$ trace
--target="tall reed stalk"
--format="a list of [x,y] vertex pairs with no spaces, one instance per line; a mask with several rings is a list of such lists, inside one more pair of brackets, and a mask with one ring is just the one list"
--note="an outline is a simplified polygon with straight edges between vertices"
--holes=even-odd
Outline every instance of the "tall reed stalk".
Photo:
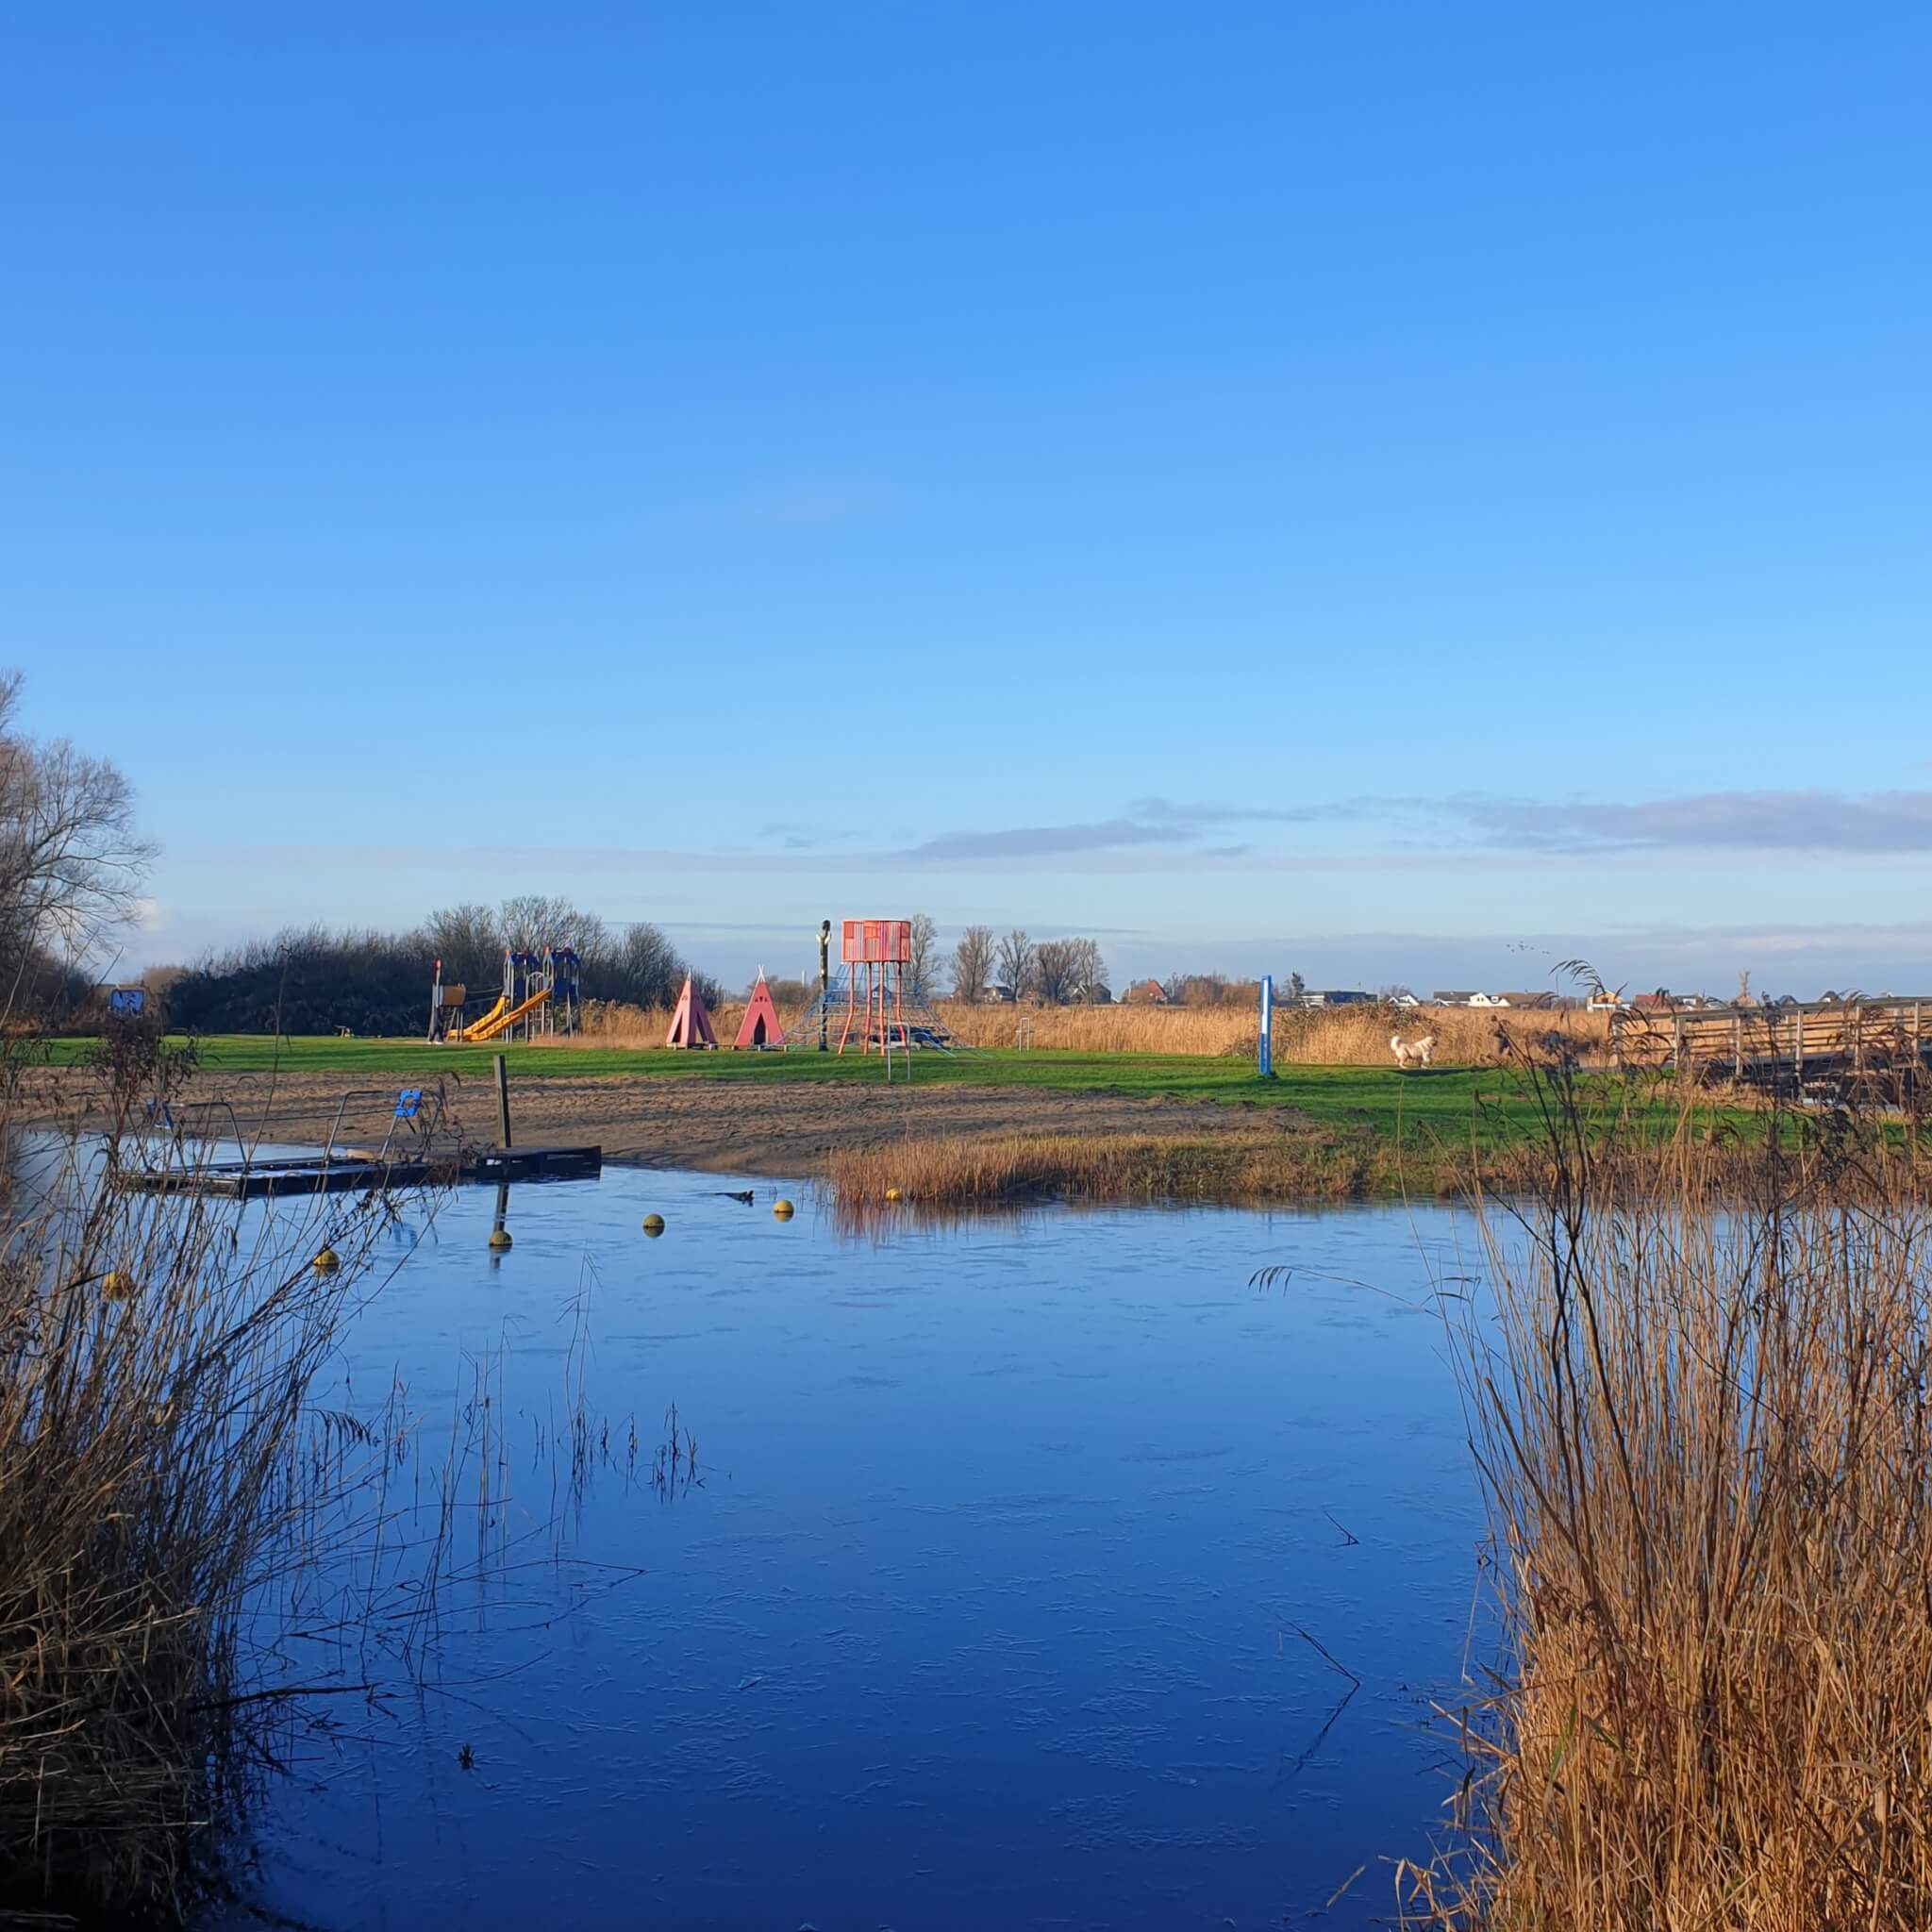
[[[1404,1924],[1469,1932],[1684,1932],[1922,1927],[1932,1923],[1932,1236],[1910,1161],[1890,1140],[1844,1118],[1805,1124],[1806,1151],[1757,1163],[1753,1194],[1724,1207],[1707,1169],[1718,1153],[1684,1137],[1642,1159],[1605,1154],[1564,1080],[1537,1076],[1552,1104],[1550,1161],[1533,1207],[1488,1203],[1480,1216],[1488,1300],[1452,1306],[1457,1362],[1493,1529],[1494,1694],[1457,1713],[1471,1763],[1449,1843],[1436,1863],[1399,1869]],[[1800,1138],[1773,1123],[1774,1150]]]

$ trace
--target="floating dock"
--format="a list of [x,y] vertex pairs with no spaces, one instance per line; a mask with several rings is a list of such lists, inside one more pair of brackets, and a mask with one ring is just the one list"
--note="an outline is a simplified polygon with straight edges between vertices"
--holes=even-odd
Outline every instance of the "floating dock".
[[446,1153],[382,1158],[351,1150],[332,1154],[181,1164],[155,1169],[123,1168],[115,1175],[117,1185],[138,1191],[192,1193],[242,1199],[258,1197],[376,1191],[472,1182],[498,1184],[594,1178],[601,1171],[601,1146],[559,1146],[467,1147]]

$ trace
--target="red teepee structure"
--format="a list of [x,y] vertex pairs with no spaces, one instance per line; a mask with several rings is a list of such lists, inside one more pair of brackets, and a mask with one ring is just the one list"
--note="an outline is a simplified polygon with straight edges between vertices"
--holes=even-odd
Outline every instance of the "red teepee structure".
[[667,1048],[716,1048],[717,1042],[708,1013],[701,995],[694,989],[691,976],[687,974],[667,1037]]
[[734,1050],[775,1046],[781,1043],[783,1031],[762,971],[754,988],[734,1043]]

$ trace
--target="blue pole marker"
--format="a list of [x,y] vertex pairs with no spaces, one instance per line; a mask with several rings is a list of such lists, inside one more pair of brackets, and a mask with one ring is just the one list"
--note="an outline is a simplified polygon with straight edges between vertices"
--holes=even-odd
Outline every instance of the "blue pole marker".
[[1273,974],[1261,977],[1259,991],[1259,1017],[1257,1060],[1258,1076],[1262,1078],[1273,1078],[1272,1049]]

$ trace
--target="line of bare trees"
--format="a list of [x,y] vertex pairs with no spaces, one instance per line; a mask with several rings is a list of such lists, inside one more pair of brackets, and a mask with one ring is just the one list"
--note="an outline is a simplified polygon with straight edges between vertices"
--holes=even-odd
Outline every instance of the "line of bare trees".
[[984,924],[966,927],[955,948],[953,958],[953,995],[970,1003],[983,999],[990,986],[999,986],[1011,998],[1036,997],[1052,1006],[1111,1001],[1106,966],[1096,941],[1074,937],[1034,941],[1024,930],[1015,928],[1001,938]]
[[[366,930],[292,929],[209,956],[173,978],[166,995],[171,1024],[208,1033],[280,1030],[293,1034],[325,1033],[344,1025],[358,1034],[406,1034],[426,1024],[432,959],[441,959],[444,984],[464,984],[475,993],[488,993],[501,983],[505,949],[540,954],[545,947],[573,946],[581,957],[584,997],[658,1008],[675,1001],[690,968],[659,928],[642,922],[617,929],[564,898],[525,893],[492,906],[469,903],[436,910],[416,930],[395,935]],[[715,982],[693,972],[698,989],[712,1005],[721,997]]]

